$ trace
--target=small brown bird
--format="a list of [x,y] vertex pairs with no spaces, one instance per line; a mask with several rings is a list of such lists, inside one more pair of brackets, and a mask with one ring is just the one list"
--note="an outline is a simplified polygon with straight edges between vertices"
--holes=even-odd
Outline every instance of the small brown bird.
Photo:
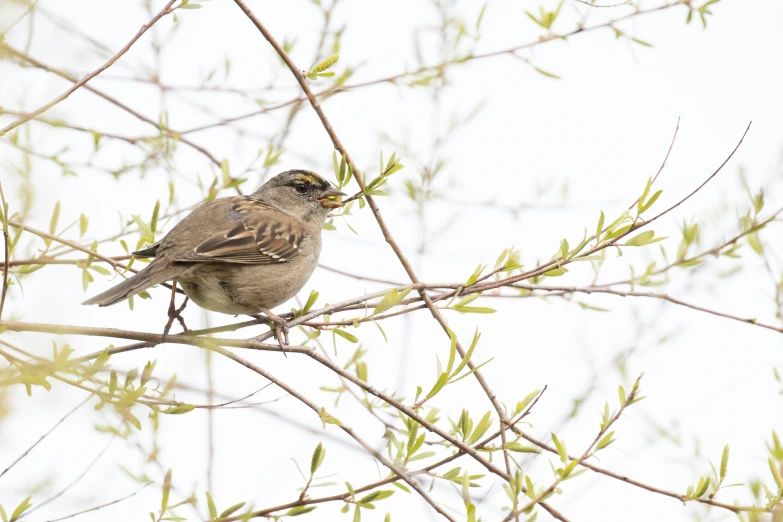
[[149,265],[132,277],[83,303],[109,306],[133,296],[154,285],[167,281],[177,281],[190,299],[203,308],[228,314],[257,314],[263,311],[279,327],[280,319],[269,311],[293,297],[308,281],[317,264],[321,249],[321,229],[330,210],[342,206],[341,196],[346,196],[315,173],[303,170],[290,170],[277,175],[251,195],[222,198],[206,202],[197,207],[155,245],[132,254],[137,257],[156,257]]

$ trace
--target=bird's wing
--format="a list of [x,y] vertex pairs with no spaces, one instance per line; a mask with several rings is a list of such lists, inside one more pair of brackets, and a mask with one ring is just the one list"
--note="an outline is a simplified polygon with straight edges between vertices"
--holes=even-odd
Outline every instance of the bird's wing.
[[226,212],[228,216],[242,217],[231,228],[213,235],[198,245],[191,251],[175,257],[174,262],[216,262],[246,264],[269,264],[286,262],[296,256],[301,243],[307,234],[303,224],[291,216],[249,197],[236,197],[228,206]]

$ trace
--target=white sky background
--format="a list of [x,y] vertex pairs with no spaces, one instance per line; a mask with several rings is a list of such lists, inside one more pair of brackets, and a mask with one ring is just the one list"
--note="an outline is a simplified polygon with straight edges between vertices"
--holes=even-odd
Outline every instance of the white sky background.
[[[697,21],[685,26],[685,7],[641,17],[620,27],[655,46],[649,48],[620,41],[607,29],[540,46],[526,56],[561,80],[546,78],[521,61],[505,56],[452,67],[436,118],[430,90],[377,85],[331,98],[322,106],[356,162],[375,174],[379,149],[396,150],[381,133],[410,148],[401,152],[406,168],[389,181],[393,196],[378,200],[390,229],[425,281],[464,281],[479,262],[492,264],[504,248],[516,244],[527,267],[551,256],[564,236],[573,244],[594,227],[601,210],[614,217],[637,196],[661,164],[679,116],[682,128],[658,185],[665,191],[656,207],[669,206],[696,187],[727,157],[752,119],[750,134],[723,172],[701,192],[654,227],[656,234],[673,236],[662,244],[672,256],[679,242],[678,223],[696,217],[703,226],[701,251],[735,234],[749,202],[736,173],[743,166],[751,188],[766,187],[766,214],[779,208],[783,103],[779,59],[783,44],[783,4],[770,0],[725,0],[714,6],[706,32]],[[512,406],[535,388],[549,387],[532,414],[530,433],[544,440],[596,374],[598,388],[576,418],[557,433],[579,455],[598,431],[599,408],[642,371],[644,399],[616,424],[618,441],[601,453],[600,465],[652,485],[683,493],[730,444],[729,484],[760,476],[770,485],[764,444],[773,429],[783,430],[782,401],[771,367],[782,362],[780,334],[655,301],[607,296],[581,296],[576,300],[613,310],[609,313],[586,311],[567,301],[484,299],[499,312],[488,316],[447,314],[450,325],[466,344],[477,327],[483,333],[475,359],[495,358],[483,371],[500,400]],[[321,471],[339,486],[314,490],[313,494],[342,493],[344,480],[358,486],[387,475],[334,426],[322,431],[317,416],[289,396],[259,409],[215,411],[214,497],[220,509],[244,500],[260,508],[293,500],[302,481],[290,457],[305,465],[319,439],[328,449]],[[163,83],[194,85],[227,54],[233,63],[226,85],[238,88],[260,87],[274,77],[292,88],[258,95],[270,101],[284,101],[299,92],[271,49],[232,1],[214,0],[198,11],[179,12],[181,27],[162,57]],[[169,174],[161,169],[114,178],[86,167],[66,179],[49,162],[34,162],[34,209],[25,222],[46,230],[55,201],[62,201],[61,224],[89,215],[89,238],[111,235],[131,213],[148,217],[157,199],[167,201]],[[421,2],[380,3],[343,0],[335,14],[336,24],[346,24],[339,66],[364,64],[351,82],[379,78],[417,67],[412,44],[413,30],[439,24],[437,11]],[[5,317],[25,321],[159,331],[164,325],[169,292],[158,288],[131,313],[125,304],[108,309],[82,307],[81,273],[73,267],[47,267],[10,296]],[[371,324],[356,331],[368,349],[369,383],[412,399],[417,384],[427,389],[435,380],[436,356],[447,357],[448,341],[426,312],[384,322],[388,344]],[[86,405],[0,480],[0,502],[8,511],[36,486],[35,504],[74,480],[109,440],[91,428],[101,417]],[[567,482],[550,502],[573,521],[729,520],[732,514],[680,503],[592,473]],[[717,310],[774,323],[773,287],[757,255],[744,245],[741,273],[729,278],[716,277],[738,264],[722,257],[698,271],[674,271],[669,295]],[[117,466],[163,478],[122,440],[114,440],[100,462],[64,496],[27,518],[44,521],[123,496],[137,487]],[[404,272],[383,240],[369,210],[357,211],[351,221],[358,238],[339,220],[337,232],[326,232],[321,263],[354,273],[404,281]],[[54,385],[53,392],[11,393],[11,413],[0,423],[0,466],[4,467],[84,397],[72,389]],[[207,413],[201,410],[161,420],[161,464],[174,469],[174,483],[180,492],[198,491],[201,514],[205,514]],[[149,17],[139,2],[40,0],[40,6],[65,18],[113,50],[120,49]],[[338,409],[318,387],[338,380],[305,357],[244,353],[249,358],[329,409],[373,444],[381,440],[382,427],[344,396]],[[249,5],[279,39],[297,37],[292,57],[303,69],[310,66],[322,20],[308,2],[253,2]],[[537,3],[490,0],[477,52],[500,49],[535,40],[541,33],[523,11],[537,9]],[[240,127],[266,137],[241,139],[225,128],[191,136],[238,171],[281,129],[285,110],[241,122]],[[46,116],[125,135],[150,135],[150,129],[82,88]],[[312,109],[302,108],[277,171],[304,167],[331,175],[331,143]],[[113,357],[112,366],[126,370],[157,358],[156,374],[204,387],[204,354],[196,348],[168,345]],[[69,84],[41,71],[23,70],[0,62],[0,106],[32,110],[62,92]],[[426,211],[426,229],[443,233],[427,238],[426,254],[415,254],[423,236],[403,185],[431,158],[433,135],[444,132],[447,139],[437,155],[448,163],[435,186],[447,196]],[[104,62],[78,38],[55,29],[39,15],[30,54],[52,65],[87,72]],[[201,198],[195,176],[211,181],[213,169],[203,157],[181,145],[176,161],[177,205],[187,206]],[[92,145],[90,136],[29,124],[36,149],[50,154],[68,145],[62,159],[82,160]],[[474,380],[466,379],[442,392],[432,403],[454,419],[465,406],[478,418],[491,407]],[[384,287],[318,270],[301,295],[318,288],[323,305]],[[154,87],[99,78],[91,83],[156,119],[161,97]],[[240,397],[266,384],[260,377],[218,357],[214,367],[216,389],[228,398]],[[159,484],[118,505],[81,518],[85,520],[140,520],[160,505]],[[363,517],[380,521],[392,505],[392,520],[435,520],[433,512],[418,496],[398,493]],[[640,269],[661,254],[656,247],[609,257],[599,282],[627,278],[629,263]],[[151,58],[149,33],[107,75],[142,75]],[[169,95],[169,126],[178,130],[215,121]],[[222,117],[240,114],[256,107],[234,96],[188,95]],[[13,212],[19,180],[4,166],[20,162],[18,153],[0,143],[1,178]],[[115,167],[136,154],[132,147],[107,141],[95,163]],[[42,355],[51,354],[51,335],[6,334],[8,339]],[[497,520],[506,497],[496,483],[478,510],[488,520]],[[548,454],[526,461],[526,470],[541,486],[552,482]],[[453,114],[464,115],[482,100],[485,105],[475,120],[455,133],[445,131]],[[589,284],[592,273],[585,262],[552,284]],[[106,346],[104,339],[61,338],[83,354]],[[447,506],[462,510],[459,493],[438,485],[434,495]],[[454,14],[474,22],[481,3],[465,1],[454,6]],[[636,349],[622,376],[610,361],[632,345]],[[0,1],[0,27],[6,27],[22,10]],[[555,31],[573,28],[575,5],[566,4]],[[751,502],[746,487],[721,492],[725,502]],[[515,215],[475,203],[488,201],[527,206]],[[204,324],[204,313],[191,304],[184,315],[191,329]],[[336,505],[319,507],[309,519],[332,520],[339,516]],[[425,63],[438,62],[437,40],[424,39]],[[762,237],[780,253],[780,226],[772,226]],[[665,426],[682,442],[679,446],[656,435],[653,424]],[[10,45],[24,46],[25,23],[7,35]],[[593,10],[588,25],[625,11]],[[108,278],[97,276],[88,296],[110,287]],[[273,411],[315,430],[313,434],[264,412]],[[355,347],[340,341],[337,359],[346,361]],[[284,394],[271,386],[255,397],[269,401]],[[233,317],[210,314],[211,325],[233,322]],[[137,440],[150,447],[148,420]],[[169,16],[155,27],[162,35],[173,23]],[[120,245],[108,244],[101,252],[119,255]],[[257,174],[243,187],[247,193],[259,183]],[[179,395],[179,399],[202,403],[203,396]]]

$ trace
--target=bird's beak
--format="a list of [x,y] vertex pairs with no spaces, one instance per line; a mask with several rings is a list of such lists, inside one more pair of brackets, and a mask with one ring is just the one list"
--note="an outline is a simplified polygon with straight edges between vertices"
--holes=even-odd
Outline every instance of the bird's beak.
[[322,192],[319,196],[317,200],[323,208],[338,208],[343,206],[341,199],[342,197],[346,196],[346,194],[336,189],[330,187],[326,190]]

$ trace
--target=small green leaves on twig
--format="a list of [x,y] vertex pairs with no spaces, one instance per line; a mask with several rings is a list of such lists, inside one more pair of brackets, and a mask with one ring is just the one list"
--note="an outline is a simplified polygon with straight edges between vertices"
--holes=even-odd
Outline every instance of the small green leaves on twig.
[[773,429],[772,436],[772,444],[766,443],[765,444],[769,452],[775,459],[779,461],[783,461],[783,446],[776,432]]
[[[206,198],[210,200],[215,198],[220,190],[235,189],[247,181],[247,178],[233,178],[230,173],[229,161],[225,159],[220,162],[221,172],[221,185],[217,186],[217,180],[216,178],[209,190],[209,194]],[[265,165],[273,151],[273,145],[271,144],[266,156]],[[281,150],[275,157],[271,164],[277,163],[276,162],[282,152]],[[259,150],[259,156],[262,154]]]
[[325,428],[326,424],[333,424],[338,426],[342,425],[340,421],[336,418],[327,412],[323,406],[319,412],[319,416],[322,422],[323,427]]
[[161,410],[160,413],[172,415],[179,415],[187,413],[195,409],[195,405],[189,404],[182,404],[180,405],[173,406],[165,410]]
[[301,310],[293,309],[291,310],[295,319],[306,314],[311,310],[312,306],[316,303],[319,296],[319,291],[312,290],[304,306]]
[[314,80],[320,77],[331,77],[335,75],[335,73],[327,70],[336,64],[339,59],[339,53],[335,53],[313,67],[310,71],[306,73],[307,79]]
[[353,174],[353,169],[350,163],[347,162],[345,156],[341,154],[339,163],[338,165],[337,151],[333,151],[333,165],[335,176],[338,182],[337,188],[341,189],[344,187],[351,181]]
[[623,246],[643,246],[664,240],[667,237],[654,238],[655,233],[652,229],[647,231],[644,231],[625,242]]
[[537,17],[529,12],[525,11],[528,17],[541,27],[547,30],[550,30],[552,25],[557,18],[561,10],[563,4],[563,0],[561,0],[554,11],[546,11],[541,5],[539,8],[540,15]]
[[692,500],[701,498],[707,491],[711,483],[711,477],[704,476],[699,478],[699,480],[696,485],[689,485],[686,492],[685,496],[687,500]]
[[4,508],[0,505],[0,516],[2,516],[2,522],[14,522],[18,520],[26,510],[27,511],[32,505],[30,501],[32,497],[28,496],[15,508],[11,515],[10,520],[8,517]]
[[623,386],[619,386],[618,391],[619,400],[621,408],[626,408],[631,405],[644,399],[646,397],[637,397],[639,389],[639,383],[644,374],[641,374],[635,381],[630,394],[627,395]]
[[[160,200],[157,200],[152,213],[149,223],[143,220],[139,215],[133,214],[132,218],[138,227],[140,234],[140,238],[137,244],[137,249],[140,249],[142,246],[155,243],[155,237],[157,230],[160,207]],[[94,245],[93,250],[98,246]]]
[[448,363],[445,371],[441,371],[440,361],[438,361],[438,378],[430,391],[425,398],[417,402],[414,407],[419,406],[433,397],[448,384],[454,383],[470,375],[492,360],[492,358],[478,365],[461,375],[459,374],[469,362],[481,336],[477,330],[475,333],[471,345],[456,368],[452,370],[456,357],[457,349],[457,339],[455,334],[450,329],[449,332],[451,342]]
[[365,190],[363,195],[370,196],[387,196],[389,193],[383,190],[378,189],[387,183],[389,177],[405,167],[400,162],[400,158],[396,157],[396,152],[392,154],[388,161],[384,164],[383,151],[380,151],[380,159],[379,176],[368,182],[364,178]]
[[273,166],[280,163],[280,158],[283,153],[283,148],[276,149],[274,143],[270,141],[269,145],[265,152],[259,150],[259,156],[264,156],[263,167],[266,168]]
[[712,15],[712,12],[708,9],[711,5],[715,4],[720,0],[708,0],[699,7],[693,7],[690,2],[685,3],[689,9],[688,14],[686,18],[686,24],[690,24],[692,20],[694,12],[700,17],[703,27],[706,28],[707,23],[706,19],[707,15]]
[[412,288],[408,288],[400,292],[395,288],[385,294],[382,300],[377,304],[372,313],[371,317],[382,313],[390,309],[400,303],[408,294]]
[[644,190],[642,194],[637,202],[637,217],[646,211],[655,203],[662,193],[662,190],[658,190],[654,193],[648,198],[649,193],[652,186],[653,180],[652,176],[648,180]]
[[449,309],[465,314],[466,313],[492,314],[496,312],[496,310],[489,307],[468,306],[470,303],[480,297],[482,293],[475,293],[461,300],[455,304],[448,306]]
[[174,9],[180,9],[193,10],[200,9],[204,6],[199,1],[195,0],[181,0],[181,3]]

